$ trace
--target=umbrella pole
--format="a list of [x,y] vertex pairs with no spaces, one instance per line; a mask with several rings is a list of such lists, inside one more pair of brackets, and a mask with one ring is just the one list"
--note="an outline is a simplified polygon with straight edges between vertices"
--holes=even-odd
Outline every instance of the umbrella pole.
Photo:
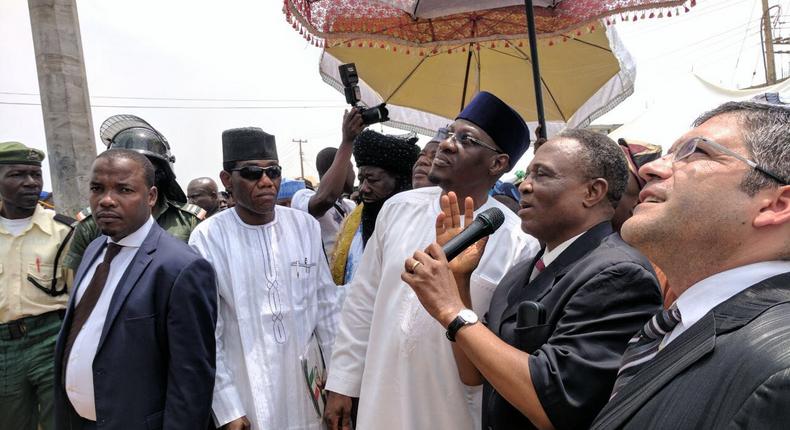
[[[535,94],[536,108],[538,117],[539,131],[536,135],[536,138],[546,138],[546,133],[545,116],[542,95],[542,90],[538,56],[536,30],[535,25],[533,4],[532,0],[525,0],[525,10],[528,30],[530,49],[530,53],[533,72],[533,83]],[[468,74],[468,66],[467,71]]]
[[470,66],[472,54],[472,45],[470,42],[468,53],[466,67],[465,75],[462,93],[461,104],[459,111],[460,113],[464,109],[465,105],[465,98],[467,90]]

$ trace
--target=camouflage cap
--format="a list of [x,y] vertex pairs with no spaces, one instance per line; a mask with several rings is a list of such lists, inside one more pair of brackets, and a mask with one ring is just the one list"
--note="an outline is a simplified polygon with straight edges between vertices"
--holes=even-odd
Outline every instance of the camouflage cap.
[[19,142],[0,142],[0,164],[20,164],[41,166],[41,164],[45,156],[44,152],[34,148],[30,148]]

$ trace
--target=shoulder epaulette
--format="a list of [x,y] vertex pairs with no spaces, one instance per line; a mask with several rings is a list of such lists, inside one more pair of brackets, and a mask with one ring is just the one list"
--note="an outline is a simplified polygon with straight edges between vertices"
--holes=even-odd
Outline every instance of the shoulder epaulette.
[[176,205],[178,208],[195,216],[202,221],[206,217],[206,213],[204,209],[196,205],[188,203],[178,204]]
[[90,207],[88,207],[81,210],[81,211],[77,213],[76,218],[77,221],[81,221],[86,218],[92,215],[92,211],[91,211]]
[[53,221],[54,220],[62,224],[64,224],[72,228],[77,222],[77,220],[68,216],[61,214],[56,213],[53,217]]

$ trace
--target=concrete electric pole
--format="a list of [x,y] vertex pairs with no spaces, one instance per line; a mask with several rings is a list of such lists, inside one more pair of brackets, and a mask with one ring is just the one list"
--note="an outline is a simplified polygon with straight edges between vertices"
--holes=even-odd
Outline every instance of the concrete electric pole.
[[96,156],[89,95],[80,36],[76,0],[28,0],[43,117],[47,144],[47,157],[49,161],[56,211],[73,217],[81,209],[87,206],[88,186],[91,165]]
[[762,19],[763,35],[765,58],[766,85],[772,85],[776,83],[775,56],[773,45],[773,40],[770,9],[771,9],[768,4],[768,0],[762,0],[762,6],[763,10]]
[[307,140],[297,139],[292,139],[292,142],[298,143],[299,145],[300,169],[301,167],[301,178],[303,179],[305,178],[304,173],[304,156],[302,148],[302,144],[308,142]]

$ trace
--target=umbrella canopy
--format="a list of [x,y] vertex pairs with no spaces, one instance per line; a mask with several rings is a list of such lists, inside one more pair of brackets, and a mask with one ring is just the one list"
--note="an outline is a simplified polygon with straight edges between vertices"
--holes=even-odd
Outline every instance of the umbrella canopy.
[[[406,46],[434,47],[461,42],[527,38],[524,0],[285,0],[284,12],[297,28],[302,27],[320,43],[330,46],[360,39],[372,39]],[[533,0],[533,12],[538,36],[562,36],[603,19],[608,24],[621,20],[632,20],[669,17],[686,12],[696,4],[695,0]]]
[[[632,93],[635,70],[630,58],[610,28],[606,33],[595,19],[620,12],[620,19],[638,19],[637,10],[645,17],[664,16],[664,8],[680,8],[686,1],[674,0],[533,0],[532,18],[536,24],[532,44],[528,43],[527,17],[523,3],[510,0],[495,0],[484,2],[464,0],[286,0],[284,10],[291,23],[310,41],[326,48],[325,55],[341,63],[354,62],[361,77],[371,89],[370,103],[386,102],[406,110],[391,110],[392,126],[423,132],[433,129],[454,116],[477,91],[486,90],[498,95],[518,110],[528,121],[547,120],[548,131],[561,129],[564,125],[583,126],[610,109]],[[328,65],[336,61],[322,60],[322,74],[327,82],[339,88],[335,75]],[[540,79],[533,79],[540,58]],[[543,93],[539,104],[534,94],[539,89]],[[693,0],[684,9],[695,4]]]
[[[370,105],[386,102],[393,105],[412,109],[390,109],[391,125],[427,134],[450,121],[473,96],[476,92],[483,90],[492,92],[520,112],[523,117],[533,123],[536,119],[535,98],[532,89],[532,69],[525,47],[528,43],[519,40],[498,46],[472,44],[462,47],[415,55],[398,54],[382,49],[360,49],[357,45],[326,48],[321,64],[321,74],[325,81],[342,91],[342,85],[337,74],[337,64],[355,62],[358,72],[367,86],[363,91],[363,100]],[[610,48],[607,32],[602,30],[586,33],[566,42],[550,46],[548,41],[540,41],[538,48],[541,61],[542,78],[549,135],[567,125],[584,126],[631,94],[636,71],[628,54],[610,28],[610,33],[620,55],[620,62]],[[534,131],[535,123],[529,127]]]

